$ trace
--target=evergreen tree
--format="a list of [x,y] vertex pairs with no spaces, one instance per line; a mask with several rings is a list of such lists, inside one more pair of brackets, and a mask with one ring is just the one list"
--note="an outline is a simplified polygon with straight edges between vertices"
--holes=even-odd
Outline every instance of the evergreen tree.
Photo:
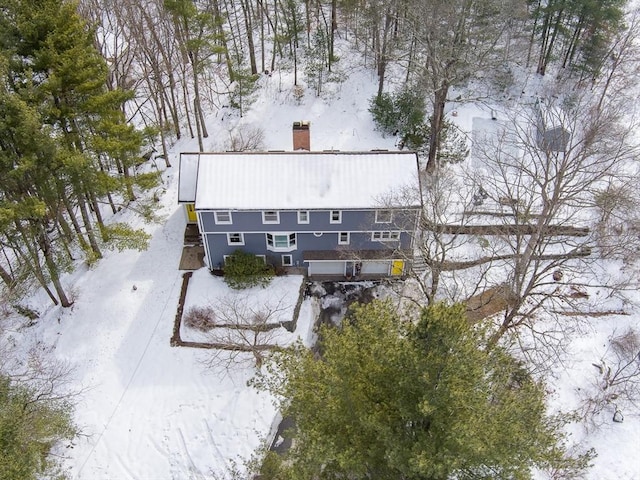
[[58,400],[50,398],[25,385],[11,381],[7,376],[0,374],[0,478],[10,480],[33,480],[43,478],[64,478],[60,471],[58,463],[49,453],[53,445],[61,440],[73,438],[77,433],[72,421],[70,404],[64,399]]
[[584,468],[589,456],[569,458],[562,448],[558,422],[546,416],[543,386],[532,379],[525,368],[502,350],[482,348],[483,333],[468,325],[464,306],[435,305],[422,311],[416,323],[402,319],[389,303],[376,301],[356,307],[340,329],[321,327],[320,361],[311,352],[300,350],[281,358],[270,368],[278,380],[268,382],[269,388],[284,399],[285,413],[292,416],[297,426],[294,445],[282,462],[270,456],[268,478],[290,479],[321,478],[442,480],[451,478],[466,479],[529,478],[533,467],[563,469],[575,473]]
[[[106,195],[111,200],[111,193],[119,192],[134,200],[132,169],[137,161],[142,138],[124,119],[123,105],[130,93],[106,89],[107,69],[105,62],[93,45],[93,33],[77,13],[75,3],[58,0],[17,0],[8,2],[0,12],[0,76],[0,125],[0,169],[4,173],[0,189],[4,245],[12,250],[13,256],[23,262],[49,294],[53,302],[70,306],[59,276],[71,267],[75,242],[85,251],[89,262],[102,256],[98,230],[105,231],[98,201]],[[56,296],[48,288],[48,282],[53,284]]]

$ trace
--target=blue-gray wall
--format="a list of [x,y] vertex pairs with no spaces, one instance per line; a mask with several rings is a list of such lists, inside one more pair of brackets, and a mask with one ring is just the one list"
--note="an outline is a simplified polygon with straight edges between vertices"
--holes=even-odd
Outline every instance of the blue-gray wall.
[[409,248],[411,240],[411,235],[405,232],[401,233],[400,241],[385,242],[371,241],[371,233],[367,232],[351,233],[349,245],[338,245],[338,234],[329,232],[317,237],[312,233],[297,233],[296,250],[285,252],[267,250],[266,233],[244,233],[244,246],[236,245],[228,245],[226,234],[205,234],[211,268],[221,267],[224,263],[224,256],[232,254],[237,248],[256,255],[264,255],[276,266],[281,266],[281,256],[285,254],[292,255],[293,266],[309,266],[303,262],[304,251],[315,250],[389,250],[396,247]]
[[231,212],[233,224],[229,225],[215,225],[214,212],[210,211],[200,211],[202,233],[230,232],[275,232],[279,231],[290,232],[360,231],[383,230],[413,230],[416,211],[395,211],[391,223],[375,223],[375,210],[342,210],[342,222],[338,224],[330,223],[330,210],[310,210],[309,214],[310,224],[298,224],[297,219],[297,211],[280,211],[280,224],[262,224],[262,211],[239,211]]
[[[286,254],[292,255],[294,266],[309,266],[303,262],[303,252],[310,250],[381,250],[395,248],[410,248],[417,210],[395,211],[392,223],[375,223],[375,210],[365,211],[343,210],[341,224],[330,224],[330,211],[313,211],[309,213],[310,224],[297,224],[297,211],[280,211],[280,224],[262,224],[262,211],[232,212],[232,225],[215,225],[213,212],[199,212],[200,226],[205,241],[211,269],[224,265],[224,256],[232,254],[237,248],[253,254],[266,256],[275,266],[281,265],[281,255]],[[288,252],[275,252],[267,249],[266,232],[273,233],[282,232],[297,233],[296,249]],[[396,231],[406,230],[401,233],[400,241],[371,241],[371,231]],[[244,245],[228,245],[226,233],[244,233]],[[350,245],[338,245],[338,232],[350,232]]]

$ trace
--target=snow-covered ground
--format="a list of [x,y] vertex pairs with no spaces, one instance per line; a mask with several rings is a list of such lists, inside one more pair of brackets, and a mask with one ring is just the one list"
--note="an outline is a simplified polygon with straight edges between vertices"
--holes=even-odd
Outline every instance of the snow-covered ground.
[[[74,367],[72,389],[83,390],[76,409],[76,419],[83,433],[71,446],[62,450],[71,478],[88,480],[109,479],[119,480],[226,479],[236,467],[243,471],[243,463],[270,433],[278,412],[267,394],[255,391],[246,384],[256,370],[250,363],[217,373],[204,367],[202,361],[207,351],[169,346],[182,278],[178,265],[186,219],[177,204],[177,168],[179,151],[197,151],[197,142],[183,139],[172,148],[172,165],[163,175],[165,190],[158,204],[158,212],[165,219],[161,223],[143,225],[132,213],[120,212],[118,220],[142,224],[153,237],[147,252],[110,252],[93,268],[82,267],[64,280],[76,300],[71,309],[53,308],[39,295],[30,303],[43,314],[34,326],[18,328],[17,322],[6,321],[5,337],[12,337],[17,345],[37,344]],[[265,149],[290,150],[292,121],[310,120],[312,150],[336,149],[347,150],[393,149],[396,138],[382,138],[376,131],[367,107],[376,87],[375,74],[343,59],[347,79],[340,85],[325,84],[327,95],[318,99],[309,89],[300,104],[294,100],[291,75],[279,71],[261,79],[260,95],[241,120],[227,109],[215,112],[210,118],[206,149],[221,150],[230,132],[242,124],[264,129]],[[600,417],[601,424],[588,430],[574,425],[571,439],[586,447],[595,447],[598,454],[588,478],[594,480],[640,480],[640,461],[636,453],[640,442],[640,412],[626,409],[624,423],[612,423],[609,410]],[[557,367],[550,384],[552,410],[576,408],[581,393],[592,386],[597,371],[591,364],[601,356],[605,338],[618,322],[638,325],[638,312],[632,309],[629,316],[598,318],[576,333],[568,355],[571,361]],[[186,305],[214,302],[219,295],[229,295],[224,283],[200,270],[194,276]],[[488,106],[457,107],[457,122],[470,128],[473,118],[492,118]],[[307,300],[302,307],[296,333],[308,341],[315,311]],[[273,283],[280,292],[297,299],[300,277],[293,277]],[[271,296],[274,291],[256,289],[252,294]]]

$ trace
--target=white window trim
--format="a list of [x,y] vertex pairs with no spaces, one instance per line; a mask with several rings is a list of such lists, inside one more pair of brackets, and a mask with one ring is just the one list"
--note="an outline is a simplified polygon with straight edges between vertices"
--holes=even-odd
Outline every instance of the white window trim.
[[[289,252],[293,251],[297,249],[297,234],[294,232],[277,232],[273,233],[265,233],[265,241],[267,250],[277,252]],[[275,236],[286,236],[288,245],[287,247],[275,247]],[[273,245],[269,245],[269,236],[271,236]],[[291,238],[292,234],[294,237],[294,241],[291,245]]]
[[[338,232],[338,245],[349,245],[350,243],[350,232]],[[341,237],[342,237],[343,234],[346,234],[347,237],[346,241],[342,241]]]
[[[382,224],[387,224],[392,222],[392,217],[393,215],[392,210],[376,210],[375,215],[375,223]],[[379,218],[382,214],[387,215],[388,215],[388,220]]]
[[[281,262],[282,266],[293,266],[293,256],[290,254],[284,254],[282,255],[281,256]],[[285,257],[289,257],[289,263],[285,262]]]
[[[279,211],[262,211],[262,223],[265,224],[279,224],[280,222],[280,218]],[[266,220],[265,215],[267,213],[275,213],[277,217],[275,221],[273,220]]]
[[372,241],[385,242],[395,241],[399,241],[401,232],[399,231],[390,231],[386,230],[384,231],[376,231],[372,232],[371,239]]
[[[330,223],[333,224],[341,224],[342,222],[342,211],[340,210],[331,210],[330,213]],[[338,219],[336,220],[333,219],[333,215],[335,211],[336,212],[338,213]]]
[[[215,224],[220,225],[227,225],[232,224],[232,213],[229,211],[214,211],[214,218]],[[220,220],[218,217],[219,214],[228,214],[229,218],[229,220],[228,221]]]
[[[229,246],[245,246],[244,235],[245,234],[237,232],[233,232],[231,233],[227,233],[227,241]],[[240,237],[240,242],[232,242],[231,240],[231,236],[234,235],[239,235]]]
[[224,255],[223,258],[223,263],[224,265],[228,265],[229,263],[229,259],[233,256],[231,255]]
[[[309,224],[310,222],[310,214],[308,210],[304,210],[306,211],[298,211],[297,214],[297,220],[298,224]],[[306,221],[302,220],[301,219],[301,214],[306,214]]]

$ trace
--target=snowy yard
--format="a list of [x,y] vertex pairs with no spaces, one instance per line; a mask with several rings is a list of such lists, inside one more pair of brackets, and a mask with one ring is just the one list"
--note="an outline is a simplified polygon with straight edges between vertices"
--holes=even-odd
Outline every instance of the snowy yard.
[[[236,467],[242,470],[243,463],[269,434],[277,412],[270,397],[245,386],[255,371],[250,362],[218,372],[208,371],[201,362],[209,351],[169,345],[183,273],[177,270],[184,220],[175,203],[174,173],[169,173],[165,208],[172,212],[164,225],[156,229],[148,252],[113,254],[93,269],[78,273],[76,280],[76,304],[68,310],[51,309],[37,326],[14,332],[42,345],[53,345],[52,354],[74,366],[73,389],[83,389],[77,409],[77,420],[83,435],[60,453],[68,457],[67,464],[74,479],[131,479],[226,478]],[[215,301],[216,297],[238,294],[203,269],[195,273],[188,292],[186,308]],[[297,301],[301,277],[275,278],[271,289],[255,289],[241,293],[259,302],[269,295],[291,306]],[[312,318],[309,305],[302,305],[298,326],[302,337],[307,337]],[[292,307],[283,311],[290,316]]]
[[[278,413],[271,397],[246,386],[256,369],[250,362],[221,372],[205,368],[202,361],[210,352],[199,349],[169,346],[183,274],[178,269],[186,217],[177,204],[177,160],[179,152],[198,149],[192,140],[182,140],[174,146],[171,160],[174,166],[162,174],[166,191],[161,197],[157,212],[165,217],[161,224],[145,225],[126,212],[117,220],[137,222],[153,236],[146,252],[111,252],[93,268],[82,267],[64,280],[76,297],[72,309],[51,308],[45,298],[35,297],[30,304],[43,315],[33,327],[18,327],[18,320],[6,323],[5,339],[13,339],[16,345],[36,345],[74,367],[71,389],[82,390],[75,414],[83,434],[60,452],[73,479],[84,480],[112,480],[229,479],[235,468],[244,471],[243,464],[272,430]],[[375,89],[374,75],[358,70],[331,93],[331,101],[309,95],[300,106],[279,89],[279,81],[291,82],[286,74],[263,77],[261,95],[242,120],[219,113],[210,119],[209,130],[221,132],[208,138],[206,148],[214,151],[222,147],[220,140],[240,122],[265,129],[266,149],[291,149],[290,127],[293,120],[311,120],[311,149],[369,150],[374,148],[393,149],[395,138],[381,138],[375,129],[366,105]],[[548,372],[551,410],[576,409],[598,379],[595,366],[604,353],[608,336],[629,326],[639,327],[638,291],[634,302],[623,305],[628,315],[585,319],[573,333],[567,352]],[[640,411],[625,405],[623,423],[613,423],[611,406],[596,417],[598,425],[573,425],[570,440],[582,448],[594,447],[598,455],[587,478],[593,480],[640,480]],[[301,277],[277,277],[270,287],[241,293],[257,304],[283,301],[282,321],[287,321],[297,300]],[[204,269],[194,272],[185,307],[213,304],[234,293],[219,279]],[[302,303],[295,333],[281,332],[285,343],[300,337],[308,345],[312,337],[311,327],[317,313],[309,300]],[[489,107],[470,106],[457,109],[457,121],[464,127],[492,116]]]

